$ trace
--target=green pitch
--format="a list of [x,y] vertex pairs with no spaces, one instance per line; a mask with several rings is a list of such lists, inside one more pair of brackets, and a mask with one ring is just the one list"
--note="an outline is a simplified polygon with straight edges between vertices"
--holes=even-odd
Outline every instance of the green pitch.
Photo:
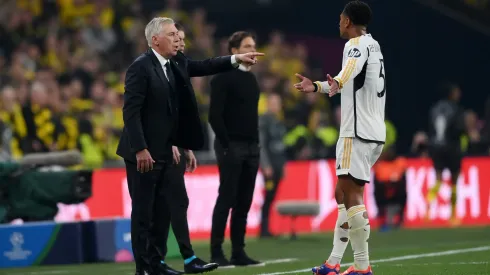
[[[490,227],[475,228],[442,229],[424,230],[404,230],[385,233],[372,232],[370,240],[370,257],[375,275],[465,275],[469,274],[476,275],[490,274]],[[249,255],[256,258],[267,262],[266,266],[240,268],[220,269],[208,274],[254,275],[311,274],[307,269],[319,264],[328,257],[331,247],[331,234],[300,235],[298,240],[292,242],[287,239],[266,240],[252,239],[248,240],[247,250]],[[4,275],[86,275],[134,275],[134,264],[92,264],[90,265],[62,266],[47,266],[19,269],[0,270],[0,274]],[[208,261],[209,257],[208,247],[206,243],[195,243],[195,249],[198,256]],[[352,250],[348,247],[343,263],[352,263]],[[182,269],[183,262],[179,260],[172,260],[168,263],[175,268]]]

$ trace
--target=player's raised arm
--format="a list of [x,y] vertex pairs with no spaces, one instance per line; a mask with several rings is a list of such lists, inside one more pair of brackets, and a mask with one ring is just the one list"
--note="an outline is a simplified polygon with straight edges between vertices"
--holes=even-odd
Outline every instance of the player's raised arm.
[[330,75],[327,75],[327,81],[322,82],[318,81],[312,82],[310,79],[299,74],[295,75],[302,81],[299,83],[294,84],[294,87],[298,90],[305,93],[318,92],[323,93],[327,93],[330,95],[328,96],[333,96],[338,90],[338,84],[333,79]]
[[323,93],[327,93],[332,96],[339,92],[343,88],[344,84],[351,80],[358,75],[361,71],[367,60],[368,56],[368,49],[364,47],[359,47],[359,37],[352,39],[348,42],[347,56],[344,65],[341,71],[338,75],[333,78],[329,75],[327,75],[327,81],[315,81],[314,84],[316,87],[315,91]]
[[343,67],[341,71],[338,75],[333,78],[338,84],[340,89],[344,86],[344,84],[351,80],[358,75],[361,71],[367,60],[368,56],[368,49],[365,47],[360,47],[359,42],[359,37],[352,39],[348,42],[349,44],[347,51],[347,55]]
[[360,73],[368,58],[368,49],[359,46],[359,37],[350,40],[348,43],[348,48],[346,52],[347,56],[342,69],[338,75],[332,78],[329,74],[326,81],[317,81],[313,82],[309,79],[301,75],[297,74],[295,75],[302,81],[294,85],[295,88],[303,92],[314,92],[327,93],[332,96],[339,92],[346,83],[354,78]]

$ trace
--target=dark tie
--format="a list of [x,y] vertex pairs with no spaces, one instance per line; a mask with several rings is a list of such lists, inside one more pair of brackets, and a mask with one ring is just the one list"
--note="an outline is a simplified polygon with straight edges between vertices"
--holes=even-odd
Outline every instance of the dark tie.
[[[168,61],[165,65],[167,75],[169,82],[173,89],[175,89],[175,78],[171,68],[170,61]],[[175,90],[174,92],[176,92]]]
[[178,120],[179,104],[178,92],[176,86],[175,78],[171,68],[173,68],[172,67],[169,60],[165,65],[167,76],[169,82],[171,87],[170,90],[170,97],[172,104],[173,110],[173,115],[174,123],[172,136],[175,138],[177,137]]

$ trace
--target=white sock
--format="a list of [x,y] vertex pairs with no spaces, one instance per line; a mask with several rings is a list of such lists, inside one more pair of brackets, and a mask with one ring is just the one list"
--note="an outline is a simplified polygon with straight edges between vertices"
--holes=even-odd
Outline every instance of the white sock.
[[370,225],[366,209],[364,205],[358,205],[348,209],[347,214],[348,218],[349,230],[349,235],[351,243],[354,253],[354,268],[359,271],[365,271],[369,266],[369,258],[368,241],[370,234]]
[[333,244],[333,248],[329,258],[327,259],[328,264],[333,265],[340,264],[341,261],[349,241],[348,225],[347,212],[344,204],[338,204],[338,215],[334,231]]

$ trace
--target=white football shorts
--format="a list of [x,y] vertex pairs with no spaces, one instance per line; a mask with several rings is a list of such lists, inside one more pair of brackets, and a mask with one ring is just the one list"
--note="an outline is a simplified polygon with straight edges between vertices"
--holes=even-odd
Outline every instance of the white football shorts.
[[379,144],[370,142],[366,142],[354,137],[340,137],[337,143],[336,152],[336,176],[345,175],[350,175],[356,179],[362,180],[370,183],[371,169],[381,155],[383,148],[383,144]]

